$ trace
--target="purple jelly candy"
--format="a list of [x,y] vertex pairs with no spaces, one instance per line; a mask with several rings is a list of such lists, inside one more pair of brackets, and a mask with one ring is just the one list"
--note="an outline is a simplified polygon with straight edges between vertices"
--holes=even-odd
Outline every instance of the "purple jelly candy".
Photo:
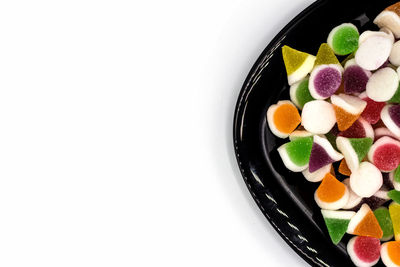
[[369,79],[369,78],[365,71],[360,67],[356,65],[353,65],[346,68],[343,75],[344,87],[344,92],[348,94],[355,93],[360,93],[366,90],[366,85]]
[[389,110],[389,114],[394,123],[399,127],[400,127],[400,105],[395,105],[391,106]]
[[320,96],[325,97],[329,97],[335,93],[338,89],[341,83],[341,74],[339,70],[335,68],[331,67],[327,67],[322,69],[315,75],[313,82],[315,90]]
[[312,147],[309,163],[309,172],[313,172],[321,168],[326,165],[331,163],[335,161],[328,155],[328,154],[324,148],[320,145],[316,143],[314,143]]

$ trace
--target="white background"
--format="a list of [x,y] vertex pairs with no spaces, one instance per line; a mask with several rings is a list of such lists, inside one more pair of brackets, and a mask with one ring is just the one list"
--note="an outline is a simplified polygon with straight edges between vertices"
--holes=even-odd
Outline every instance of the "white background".
[[232,145],[232,124],[235,101],[246,75],[262,50],[286,23],[313,0],[272,0],[132,1],[107,0],[31,1],[14,0],[0,2],[0,257],[0,266],[272,266],[306,266],[305,262],[291,250],[272,228],[255,205],[242,180],[235,161]]

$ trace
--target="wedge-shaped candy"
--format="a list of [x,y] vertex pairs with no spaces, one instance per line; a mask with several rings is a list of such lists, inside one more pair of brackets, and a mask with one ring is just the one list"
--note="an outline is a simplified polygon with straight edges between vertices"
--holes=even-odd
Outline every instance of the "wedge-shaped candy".
[[363,204],[358,212],[352,218],[349,223],[347,233],[355,235],[364,236],[374,237],[379,239],[383,237],[383,232],[374,214],[367,204]]
[[339,25],[332,29],[328,36],[328,40],[327,41],[329,45],[337,55],[347,55],[353,52],[358,48],[358,44],[359,34],[358,30],[353,24],[349,23],[344,23]]
[[361,93],[366,90],[366,85],[368,81],[370,76],[372,75],[370,71],[365,70],[356,64],[355,60],[351,59],[346,63],[343,75],[343,80],[344,92],[347,94],[357,94]]
[[289,140],[292,141],[298,138],[307,137],[313,136],[313,134],[305,130],[299,129],[298,129],[294,131],[289,135]]
[[321,212],[328,230],[328,232],[333,243],[336,245],[338,244],[346,232],[349,223],[351,218],[355,215],[355,212],[351,211],[338,211],[326,210],[322,209]]
[[288,143],[284,144],[277,149],[285,166],[290,170],[294,172],[300,172],[306,169],[308,165],[310,157],[311,149],[313,145],[313,137],[301,137],[294,140]]
[[319,48],[318,52],[316,56],[316,59],[314,67],[318,66],[323,65],[335,64],[339,66],[343,69],[333,50],[331,48],[327,43],[322,43]]
[[326,134],[332,129],[336,122],[336,118],[334,110],[332,105],[326,101],[320,100],[315,100],[308,102],[304,105],[301,116],[302,124],[307,131],[314,134]]
[[331,173],[332,168],[332,164],[329,164],[313,172],[311,172],[310,173],[309,168],[305,169],[302,173],[305,178],[310,182],[319,182],[324,178],[326,174]]
[[358,169],[360,162],[364,159],[368,152],[373,142],[372,138],[352,138],[338,137],[336,140],[336,144],[339,150],[343,155],[347,165],[352,172]]
[[389,137],[385,136],[379,139],[373,144],[368,153],[368,160],[376,166],[380,171],[384,172],[388,172],[392,171],[398,167],[400,163],[400,142]]
[[389,206],[389,211],[393,226],[394,236],[396,241],[399,241],[400,239],[400,204],[396,203],[397,202],[392,202]]
[[280,101],[276,104],[272,105],[268,108],[267,115],[267,119],[269,127],[273,134],[280,138],[284,138],[288,137],[290,133],[292,133],[301,122],[301,118],[297,109],[293,103],[289,101],[285,100],[284,101]]
[[343,157],[343,155],[334,150],[332,146],[327,139],[320,137],[317,135],[315,135],[313,140],[314,142],[312,146],[310,158],[309,163],[309,170],[310,172],[314,172],[323,167],[334,162],[341,160]]
[[392,267],[396,267],[400,266],[400,241],[388,241],[390,242],[383,243],[381,246],[381,250],[380,250],[382,262],[383,262],[385,266]]
[[382,66],[386,62],[389,57],[393,44],[393,40],[386,34],[380,34],[362,33],[359,38],[359,45],[358,49],[355,54],[355,60],[357,64],[361,67],[366,70],[375,70]]
[[374,214],[377,219],[380,226],[383,232],[383,237],[382,235],[381,241],[387,241],[393,238],[393,227],[389,212],[389,210],[385,207],[381,207],[379,208],[374,210]]
[[400,105],[387,105],[382,109],[381,114],[381,118],[385,126],[398,138],[400,138]]
[[374,131],[372,127],[368,122],[361,118],[360,118],[355,122],[354,122],[352,126],[345,131],[341,132],[338,133],[338,137],[339,136],[350,138],[363,138],[368,137],[372,139],[374,138]]
[[366,88],[366,93],[369,98],[377,102],[382,102],[390,100],[395,94],[399,85],[399,77],[396,72],[396,71],[389,67],[385,67],[380,69],[373,73],[367,83]]
[[394,201],[395,202],[400,204],[400,191],[394,190],[392,190],[387,193],[388,197]]
[[381,127],[374,129],[375,139],[375,141],[384,136],[387,136],[398,140],[398,139],[390,130],[385,127]]
[[327,65],[320,65],[315,67],[312,71],[310,75],[309,84],[309,89],[311,96],[315,99],[325,99],[333,95],[339,88],[341,84],[342,78],[342,73],[343,69],[341,65],[335,64],[331,64]]
[[376,168],[372,163],[367,162],[360,163],[358,168],[353,171],[350,177],[350,185],[352,190],[358,195],[362,197],[370,197],[374,195],[381,187],[383,183],[382,175],[378,168]]
[[400,4],[399,2],[396,3],[388,7],[383,11],[375,18],[373,22],[381,28],[385,27],[392,31],[396,38],[400,38]]
[[355,193],[352,190],[350,184],[350,180],[351,179],[347,178],[343,180],[343,185],[344,183],[347,187],[349,191],[349,198],[347,203],[344,207],[343,205],[343,209],[354,209],[358,210],[361,206],[363,198],[359,196]]
[[366,102],[357,97],[343,94],[338,95],[331,95],[331,102],[335,111],[336,118],[338,127],[340,131],[344,131],[348,129],[360,116],[367,104]]
[[379,261],[380,257],[380,240],[376,238],[372,237],[361,236],[357,236],[350,239],[347,245],[347,251],[351,259],[355,266],[364,267],[368,267],[373,266]]
[[385,102],[377,102],[371,99],[367,96],[366,92],[363,92],[363,93],[359,95],[359,98],[367,102],[367,105],[363,112],[362,111],[361,117],[371,124],[376,124],[381,118],[381,112],[385,105]]
[[342,160],[339,165],[338,170],[339,173],[346,176],[350,176],[351,175],[351,171],[348,166],[345,159],[342,159]]
[[313,68],[315,60],[315,56],[294,49],[286,45],[282,47],[282,53],[285,66],[288,78],[289,86],[299,81],[307,76]]
[[310,101],[314,100],[309,91],[308,85],[309,81],[307,77],[293,84],[290,88],[290,97],[291,101],[299,108],[302,109],[305,104]]
[[349,193],[347,187],[342,183],[335,178],[332,174],[328,173],[323,179],[320,185],[317,189],[314,195],[314,198],[318,206],[322,209],[332,210],[336,210],[341,208],[346,205],[348,201]]

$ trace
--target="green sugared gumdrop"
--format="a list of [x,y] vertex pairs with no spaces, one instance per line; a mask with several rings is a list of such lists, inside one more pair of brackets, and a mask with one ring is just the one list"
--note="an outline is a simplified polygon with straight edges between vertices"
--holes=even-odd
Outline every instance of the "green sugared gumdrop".
[[298,86],[296,92],[296,98],[298,103],[301,109],[307,102],[314,100],[309,91],[308,85],[309,81],[308,79],[304,79]]
[[392,190],[388,192],[387,195],[388,197],[397,203],[399,203],[400,205],[400,191],[394,190]]
[[330,235],[332,242],[336,245],[338,244],[346,232],[349,224],[350,220],[339,219],[331,218],[324,218],[325,223],[327,227],[329,235]]
[[353,52],[358,48],[358,44],[359,34],[356,28],[353,27],[348,25],[344,25],[338,27],[332,37],[332,48],[337,55],[345,55],[349,54]]
[[309,161],[310,156],[313,143],[313,137],[311,136],[309,137],[305,137],[297,138],[291,142],[287,143],[286,148],[287,153],[293,163],[299,166],[302,166],[308,163]]
[[385,207],[380,207],[374,211],[374,214],[383,232],[382,240],[386,240],[384,241],[391,239],[393,236],[393,227],[389,212],[389,210]]
[[369,150],[372,145],[373,141],[371,138],[349,138],[350,143],[355,151],[357,155],[360,162],[362,161],[367,154]]

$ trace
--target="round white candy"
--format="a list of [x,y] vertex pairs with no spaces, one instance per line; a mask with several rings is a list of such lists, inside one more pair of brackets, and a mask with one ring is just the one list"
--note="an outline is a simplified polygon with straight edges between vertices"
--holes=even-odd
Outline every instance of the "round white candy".
[[330,103],[322,100],[313,100],[305,104],[303,108],[301,118],[302,116],[302,124],[307,131],[316,134],[326,134],[332,129],[336,122],[336,118],[335,113],[333,107]]
[[382,102],[390,100],[394,95],[398,87],[399,83],[399,77],[395,71],[388,67],[386,67],[379,70],[372,74],[372,75],[368,81],[366,87],[366,92],[369,98],[373,100],[378,102]]
[[388,37],[374,34],[367,37],[364,41],[359,44],[359,47],[355,55],[355,60],[358,65],[367,70],[375,70],[382,66],[388,58],[391,52],[393,41]]
[[379,190],[383,183],[382,175],[378,168],[372,164],[368,162],[362,162],[357,170],[353,171],[350,177],[350,184],[352,191],[356,193],[358,196],[365,197],[370,197],[376,193]]

